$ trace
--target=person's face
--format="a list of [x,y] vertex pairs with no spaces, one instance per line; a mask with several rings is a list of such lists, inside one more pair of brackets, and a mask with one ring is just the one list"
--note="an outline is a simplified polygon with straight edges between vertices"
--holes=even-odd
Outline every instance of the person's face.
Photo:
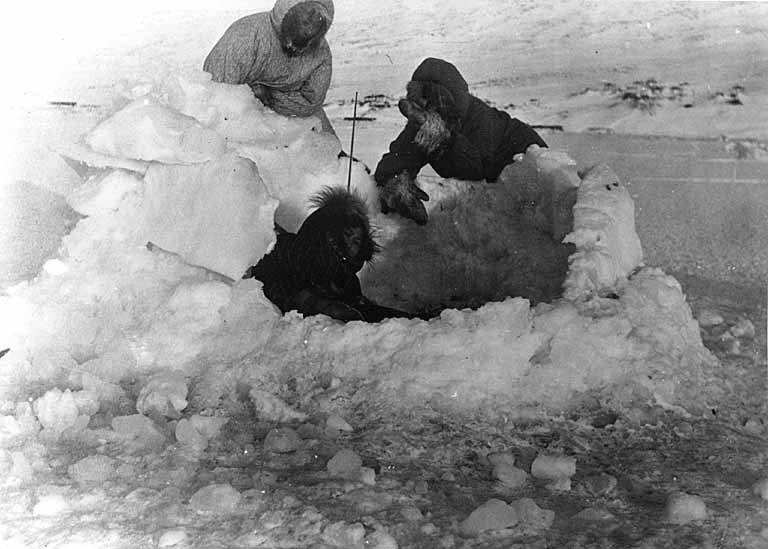
[[321,41],[327,30],[328,24],[323,14],[322,7],[318,2],[308,1],[295,5],[288,12],[281,23],[280,38],[281,46],[288,56],[298,56],[315,49]]

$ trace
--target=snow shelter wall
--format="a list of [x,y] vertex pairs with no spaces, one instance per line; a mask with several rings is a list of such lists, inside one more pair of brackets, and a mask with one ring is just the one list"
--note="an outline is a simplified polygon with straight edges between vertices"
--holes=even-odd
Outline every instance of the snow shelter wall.
[[[236,239],[255,230],[254,245],[247,254],[266,253],[273,231],[264,220],[277,204],[290,206],[277,221],[294,230],[308,212],[308,198],[324,185],[345,182],[347,164],[337,159],[338,141],[316,130],[311,120],[286,119],[264,109],[241,87],[214,84],[198,74],[139,87],[125,102],[132,109],[140,97],[150,94],[149,109],[133,110],[120,124],[140,122],[132,132],[118,124],[100,134],[101,152],[81,144],[81,160],[98,169],[74,194],[70,203],[86,216],[64,240],[60,256],[49,261],[38,277],[9,289],[0,299],[5,315],[1,329],[10,352],[0,361],[4,396],[26,397],[33,388],[60,387],[88,392],[96,402],[106,402],[123,397],[120,380],[173,371],[183,373],[194,387],[196,406],[215,406],[241,382],[275,394],[287,378],[331,373],[360,388],[358,397],[392,408],[406,408],[425,402],[453,412],[519,415],[533,410],[559,414],[590,393],[617,407],[646,401],[698,413],[716,396],[709,381],[714,360],[704,347],[678,282],[656,269],[643,268],[631,212],[631,199],[608,169],[602,166],[580,178],[574,174],[574,162],[561,153],[533,148],[509,170],[528,170],[535,194],[552,188],[551,205],[531,212],[532,219],[553,234],[565,232],[555,198],[576,191],[571,238],[576,248],[567,277],[570,282],[565,298],[531,308],[529,300],[514,298],[487,304],[475,311],[449,309],[431,321],[393,319],[374,325],[357,322],[342,324],[323,316],[280,315],[254,280],[227,280],[211,270],[209,259],[222,251],[213,246],[195,248],[199,256],[186,252],[183,243],[204,237]],[[256,190],[236,194],[226,207],[262,213],[254,229],[246,217],[212,208],[219,215],[157,219],[182,204],[220,204],[210,198],[228,187],[180,183],[199,181],[199,174],[210,172],[209,181],[227,181],[227,172],[240,164],[244,173],[253,173]],[[177,139],[178,124],[196,136],[221,135],[227,152],[205,161],[198,153],[216,151],[203,139]],[[353,170],[353,185],[373,207],[378,203],[372,180],[359,166]],[[396,237],[403,221],[377,214],[374,219],[385,245]],[[158,227],[185,226],[164,244],[174,254],[146,247],[161,231]],[[442,199],[438,188],[451,188],[451,181],[436,186],[430,207],[439,209]],[[242,261],[243,248],[231,247],[227,266]],[[132,151],[128,157],[113,157],[114,151]]]

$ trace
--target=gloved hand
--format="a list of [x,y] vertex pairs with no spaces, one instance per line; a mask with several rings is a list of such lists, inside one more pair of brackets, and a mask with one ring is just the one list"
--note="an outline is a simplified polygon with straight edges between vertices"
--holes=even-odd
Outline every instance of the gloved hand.
[[386,214],[393,211],[407,218],[414,220],[417,224],[422,225],[427,224],[428,216],[423,201],[428,201],[430,196],[417,186],[406,170],[387,180],[380,188],[380,201],[382,213]]

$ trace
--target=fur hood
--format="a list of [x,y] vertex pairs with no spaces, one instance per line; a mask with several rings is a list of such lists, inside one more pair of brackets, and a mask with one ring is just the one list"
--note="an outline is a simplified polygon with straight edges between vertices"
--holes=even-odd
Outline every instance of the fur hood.
[[[436,104],[438,112],[445,117],[462,119],[466,115],[470,102],[470,96],[468,84],[456,67],[452,63],[436,58],[425,58],[412,75],[411,84],[416,83],[417,85],[409,85],[409,93],[412,89],[417,93],[422,93]],[[447,102],[439,98],[440,94],[447,94],[452,101]],[[450,108],[451,112],[440,112],[443,105]]]
[[[287,12],[293,7],[308,0],[276,0],[275,4],[270,13],[270,19],[274,28],[279,30]],[[330,27],[333,21],[334,15],[334,5],[332,0],[312,0],[320,4],[324,10],[324,15],[328,21],[328,26]]]

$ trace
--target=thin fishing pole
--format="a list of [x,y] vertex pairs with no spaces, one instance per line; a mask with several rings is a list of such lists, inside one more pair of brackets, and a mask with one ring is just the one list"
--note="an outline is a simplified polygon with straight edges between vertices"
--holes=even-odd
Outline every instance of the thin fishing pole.
[[349,167],[348,174],[347,191],[350,192],[352,164],[354,149],[355,129],[357,116],[356,115],[357,104],[358,98],[358,92],[355,93],[353,116],[352,123],[352,128],[350,150]]

